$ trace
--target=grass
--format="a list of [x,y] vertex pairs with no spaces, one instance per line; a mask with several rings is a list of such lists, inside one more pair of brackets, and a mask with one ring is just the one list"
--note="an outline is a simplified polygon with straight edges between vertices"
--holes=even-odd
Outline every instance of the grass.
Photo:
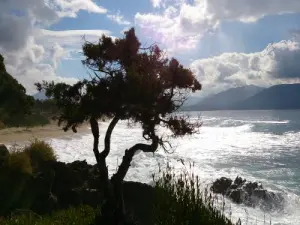
[[185,172],[177,176],[169,166],[165,169],[157,179],[153,176],[155,184],[156,196],[156,201],[153,214],[156,225],[229,225],[234,225],[224,214],[224,210],[217,209],[214,198],[206,191],[201,191],[199,178],[192,173]]
[[22,152],[12,152],[9,157],[8,160],[8,167],[13,171],[17,171],[21,173],[28,174],[32,174],[32,169],[30,157],[24,151]]
[[0,224],[3,225],[90,225],[94,223],[95,217],[95,209],[89,206],[78,206],[80,207],[72,208],[55,212],[51,215],[40,216],[30,211],[27,212],[21,211],[21,215],[13,215],[9,218],[3,219],[0,218]]
[[56,161],[56,159],[57,159],[53,149],[49,144],[44,141],[41,141],[37,139],[35,139],[31,141],[30,145],[26,146],[25,147],[22,151],[27,155],[29,156],[32,168],[35,170],[39,168],[43,162],[48,161]]

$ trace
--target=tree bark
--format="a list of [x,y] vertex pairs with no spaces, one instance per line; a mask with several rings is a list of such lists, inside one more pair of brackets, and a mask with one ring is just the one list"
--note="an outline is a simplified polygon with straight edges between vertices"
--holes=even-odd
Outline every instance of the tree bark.
[[144,144],[140,143],[135,145],[129,149],[125,150],[125,154],[123,157],[123,159],[119,167],[117,172],[112,176],[112,182],[115,183],[119,183],[123,181],[127,173],[134,155],[138,150],[142,150],[144,152],[150,152],[152,153],[156,151],[158,147],[158,138],[156,135],[152,140],[152,144]]
[[117,209],[117,214],[119,218],[123,218],[124,220],[125,213],[125,209],[123,195],[123,182],[126,175],[128,171],[133,158],[135,154],[138,150],[142,150],[144,152],[154,152],[157,150],[158,146],[158,138],[156,135],[152,140],[152,144],[149,145],[140,143],[135,145],[129,149],[125,150],[125,154],[123,157],[122,163],[120,165],[117,172],[112,176],[111,181],[114,187],[115,197],[116,195]]
[[108,155],[110,151],[110,144],[112,132],[114,128],[119,120],[119,118],[115,116],[109,125],[109,126],[106,132],[106,134],[104,142],[104,149],[100,154],[99,149],[99,127],[98,122],[93,116],[90,120],[90,122],[91,128],[94,139],[93,150],[97,163],[98,169],[99,169],[101,186],[103,189],[104,195],[106,199],[105,207],[101,210],[103,210],[103,214],[111,219],[114,219],[114,212],[116,212],[117,204],[116,199],[115,192],[114,188],[109,179],[109,175],[108,170],[106,163],[106,158]]

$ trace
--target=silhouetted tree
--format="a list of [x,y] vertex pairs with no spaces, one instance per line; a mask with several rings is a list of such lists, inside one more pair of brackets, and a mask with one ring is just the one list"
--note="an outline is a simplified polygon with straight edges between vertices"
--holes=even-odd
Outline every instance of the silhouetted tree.
[[32,98],[34,97],[26,95],[26,89],[15,79],[7,72],[5,66],[3,57],[0,53],[0,120],[4,121],[4,123],[11,120],[12,117],[16,117],[21,118],[30,113],[35,100]]
[[[39,90],[46,89],[46,96],[54,98],[60,111],[59,124],[63,124],[65,130],[71,128],[75,133],[77,126],[85,121],[89,121],[94,139],[93,151],[100,171],[108,202],[114,206],[118,214],[117,218],[122,218],[124,211],[122,192],[122,184],[135,153],[139,150],[153,153],[161,146],[166,149],[166,141],[157,132],[157,127],[161,126],[171,130],[173,137],[193,134],[201,124],[197,122],[191,122],[187,117],[173,115],[182,105],[190,93],[201,89],[201,85],[190,70],[185,68],[175,59],[167,59],[164,54],[156,44],[146,48],[142,48],[133,28],[125,33],[125,37],[121,39],[114,39],[103,35],[97,44],[86,42],[83,46],[83,51],[85,58],[82,62],[92,74],[91,79],[80,81],[72,86],[62,83],[55,84],[51,83],[36,84]],[[106,159],[110,152],[111,147],[111,135],[117,123],[122,120],[126,120],[133,123],[141,124],[143,137],[149,143],[138,143],[126,150],[122,161],[116,173],[109,179]],[[100,152],[98,148],[99,140],[99,132],[98,119],[108,116],[111,120],[106,132],[104,140],[104,149]]]

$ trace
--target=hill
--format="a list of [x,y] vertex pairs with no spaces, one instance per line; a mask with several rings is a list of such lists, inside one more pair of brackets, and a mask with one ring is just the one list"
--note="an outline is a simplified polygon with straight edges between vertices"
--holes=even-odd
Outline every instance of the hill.
[[0,120],[5,123],[10,122],[12,117],[20,117],[25,115],[29,113],[34,103],[34,99],[30,96],[26,95],[26,89],[15,79],[7,72],[5,66],[4,62],[4,58],[0,54],[0,94],[1,98],[0,99]]
[[4,63],[4,59],[0,53],[0,116],[0,120],[1,128],[8,127],[15,127],[24,126],[28,127],[31,126],[44,125],[49,123],[49,121],[42,113],[43,111],[54,108],[51,102],[42,103],[38,101],[35,101],[33,97],[26,94],[26,88],[22,85],[6,71],[6,68]]
[[217,94],[212,95],[207,97],[202,100],[201,100],[196,104],[188,107],[187,106],[185,110],[192,110],[196,111],[201,110],[222,110],[231,109],[232,106],[239,102],[241,102],[258,93],[264,89],[261,87],[256,86],[252,85],[248,85],[248,86],[233,88],[223,91]]
[[275,109],[300,109],[300,101],[298,97],[300,93],[300,83],[295,84],[288,84],[276,85],[266,89],[249,98],[234,105],[233,105],[232,109],[241,110],[249,110],[262,109],[266,110]]

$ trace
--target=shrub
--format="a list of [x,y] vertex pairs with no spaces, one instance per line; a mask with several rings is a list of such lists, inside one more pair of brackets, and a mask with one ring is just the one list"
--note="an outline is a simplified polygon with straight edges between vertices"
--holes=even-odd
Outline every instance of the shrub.
[[90,225],[94,223],[95,217],[95,211],[92,207],[88,206],[80,206],[76,208],[71,208],[67,210],[61,210],[63,211],[54,212],[50,217],[49,215],[41,217],[31,212],[27,213],[27,215],[12,216],[11,218],[3,219],[2,222],[0,217],[0,224],[3,225],[55,225],[53,224],[62,225]]
[[182,224],[183,225],[187,224],[192,225],[233,225],[233,223],[224,216],[224,212],[220,211],[215,207],[214,200],[206,191],[204,194],[201,192],[199,178],[193,174],[183,173],[178,176],[177,177],[169,166],[160,176],[156,181],[154,177],[156,195],[153,216],[154,214],[154,220],[156,225]]
[[15,172],[19,172],[27,174],[31,174],[32,172],[31,160],[30,159],[28,155],[24,152],[19,151],[15,151],[11,153],[9,159],[9,169]]
[[49,144],[44,141],[39,140],[37,139],[33,139],[35,140],[31,141],[30,145],[25,147],[24,149],[24,153],[26,153],[29,157],[31,161],[31,164],[34,170],[38,168],[39,168],[40,164],[46,161],[54,161],[56,160],[56,156],[53,149]]

